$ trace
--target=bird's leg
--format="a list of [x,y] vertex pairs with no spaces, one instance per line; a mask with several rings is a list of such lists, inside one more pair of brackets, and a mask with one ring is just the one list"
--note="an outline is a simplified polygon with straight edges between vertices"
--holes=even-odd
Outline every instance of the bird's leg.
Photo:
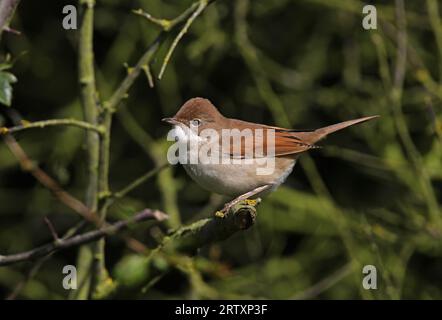
[[231,208],[237,204],[242,201],[246,201],[248,205],[252,205],[252,206],[256,205],[256,200],[248,199],[249,198],[266,190],[272,187],[272,185],[271,184],[267,184],[256,188],[239,196],[231,201],[226,203],[223,208],[222,210],[216,212],[215,215],[218,217],[225,217],[229,212]]

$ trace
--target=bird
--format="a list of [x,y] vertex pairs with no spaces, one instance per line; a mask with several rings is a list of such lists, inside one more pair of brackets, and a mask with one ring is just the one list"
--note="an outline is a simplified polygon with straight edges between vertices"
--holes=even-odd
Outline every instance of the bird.
[[[211,192],[230,197],[231,201],[227,202],[221,211],[222,215],[227,215],[230,209],[239,202],[251,200],[264,196],[275,190],[285,181],[292,171],[299,156],[310,149],[318,148],[316,143],[330,134],[356,124],[362,123],[377,118],[378,115],[364,117],[346,121],[313,130],[303,130],[289,129],[224,117],[211,101],[205,98],[195,97],[185,102],[174,116],[161,120],[173,126],[173,135],[178,147],[183,145],[188,153],[181,163],[187,173],[198,185]],[[201,161],[197,156],[197,161],[189,161],[190,148],[192,144],[202,149],[215,151],[217,146],[220,152],[207,152],[208,157],[219,161]],[[247,132],[235,139],[227,135],[232,132]],[[260,174],[259,169],[269,164],[269,171]],[[260,141],[261,145],[254,143],[245,143],[249,137],[254,141]],[[201,134],[205,132],[211,132],[212,137]]]

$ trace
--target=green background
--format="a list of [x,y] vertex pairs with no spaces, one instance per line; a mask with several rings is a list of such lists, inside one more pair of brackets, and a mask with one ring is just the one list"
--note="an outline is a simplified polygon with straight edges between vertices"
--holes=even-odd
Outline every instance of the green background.
[[[168,129],[159,119],[174,114],[187,99],[197,96],[209,98],[226,116],[272,125],[302,129],[315,128],[358,117],[377,114],[382,118],[340,132],[321,142],[322,148],[303,155],[285,184],[264,200],[258,208],[257,222],[251,229],[236,234],[228,240],[201,248],[190,260],[175,264],[161,257],[146,264],[146,258],[130,251],[119,237],[107,238],[106,265],[117,287],[107,298],[149,299],[258,298],[282,299],[301,298],[342,299],[442,299],[442,213],[440,207],[442,192],[442,27],[439,13],[432,7],[437,1],[405,1],[407,49],[404,83],[398,83],[398,23],[394,1],[374,1],[378,15],[378,30],[364,30],[361,25],[363,3],[355,0],[263,1],[219,0],[212,4],[198,17],[176,49],[162,79],[151,89],[144,74],[137,79],[112,126],[110,177],[111,190],[115,191],[164,161],[168,144],[165,139]],[[77,65],[78,31],[62,29],[62,8],[70,1],[22,1],[11,24],[22,35],[2,34],[2,59],[8,52],[16,61],[10,70],[17,78],[11,107],[0,106],[0,126],[12,126],[12,119],[20,117],[28,121],[70,117],[81,119]],[[107,0],[96,3],[94,44],[98,88],[103,98],[107,98],[126,74],[125,62],[131,67],[160,32],[160,27],[132,13],[133,9],[142,8],[156,17],[173,18],[189,7],[192,1],[127,1]],[[22,171],[4,143],[0,141],[0,254],[5,255],[30,249],[53,239],[43,220],[47,216],[61,235],[80,219],[75,213],[61,204],[29,174]],[[125,218],[144,208],[160,209],[181,219],[183,225],[211,215],[224,203],[222,199],[203,190],[187,176],[180,166],[165,170],[118,202],[108,215],[111,221]],[[84,130],[75,128],[53,127],[14,134],[29,155],[70,193],[83,200],[86,183]],[[26,299],[66,299],[70,293],[62,288],[62,266],[76,263],[78,247],[54,254],[25,284],[18,297]],[[27,262],[0,268],[0,296],[5,297],[27,276],[34,263]],[[153,249],[168,229],[168,224],[143,223],[127,233]],[[363,265],[377,266],[378,290],[363,290]],[[157,76],[164,56],[173,38],[173,33],[163,45],[152,64],[152,72]]]

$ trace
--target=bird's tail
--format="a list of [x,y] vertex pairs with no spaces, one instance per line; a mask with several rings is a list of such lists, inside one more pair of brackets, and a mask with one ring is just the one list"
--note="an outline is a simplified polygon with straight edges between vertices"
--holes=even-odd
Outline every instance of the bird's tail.
[[362,123],[374,119],[380,116],[376,115],[375,116],[371,116],[350,120],[342,122],[328,126],[312,131],[308,132],[298,132],[296,135],[308,144],[312,145],[317,142],[324,138],[328,135],[335,132],[356,124]]

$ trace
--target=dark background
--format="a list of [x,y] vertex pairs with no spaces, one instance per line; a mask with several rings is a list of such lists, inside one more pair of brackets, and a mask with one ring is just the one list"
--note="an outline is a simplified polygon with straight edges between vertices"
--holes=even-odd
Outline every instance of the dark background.
[[[397,59],[397,24],[394,1],[374,1],[378,14],[378,30],[364,30],[361,25],[363,3],[351,0],[269,1],[218,0],[204,11],[179,44],[162,79],[151,89],[144,74],[138,78],[112,126],[110,183],[112,190],[117,190],[154,167],[159,158],[165,160],[167,145],[165,139],[168,129],[159,119],[174,114],[187,99],[197,96],[209,98],[225,116],[274,125],[304,129],[315,128],[362,116],[380,114],[380,119],[337,133],[320,144],[325,147],[303,156],[286,183],[261,203],[256,225],[224,242],[201,249],[193,259],[194,271],[185,270],[157,261],[164,274],[153,282],[141,256],[133,254],[117,236],[109,238],[107,244],[107,266],[118,288],[112,298],[264,298],[277,299],[300,298],[345,299],[442,299],[442,236],[440,203],[442,195],[442,123],[441,110],[442,48],[437,45],[437,36],[442,46],[442,27],[428,11],[429,1],[409,1],[405,3],[408,45],[406,75],[401,99],[398,103],[392,98]],[[12,24],[22,35],[2,34],[2,56],[9,52],[16,60],[11,71],[19,80],[14,86],[12,108],[0,106],[0,126],[12,126],[11,119],[18,116],[29,121],[69,117],[81,119],[77,65],[77,31],[62,29],[62,8],[71,1],[21,1]],[[61,234],[79,220],[78,216],[58,202],[52,194],[21,169],[4,143],[0,142],[0,254],[24,251],[52,240],[43,218],[48,217]],[[173,18],[190,6],[191,1],[108,1],[97,1],[95,19],[95,58],[100,98],[107,99],[126,73],[124,64],[133,65],[160,31],[159,27],[130,12],[141,7],[156,17]],[[181,167],[166,170],[123,199],[111,210],[110,220],[120,219],[146,207],[180,215],[183,224],[209,216],[223,204],[222,199],[203,190],[189,178]],[[17,133],[15,137],[32,158],[73,195],[83,199],[86,182],[84,130],[54,127]],[[18,297],[28,299],[66,299],[69,293],[61,287],[63,265],[76,263],[77,247],[56,254],[28,281]],[[6,297],[26,276],[32,263],[0,268],[0,295]],[[168,227],[144,223],[129,233],[152,248]],[[363,265],[375,265],[378,271],[378,290],[368,291],[362,288]],[[171,42],[170,35],[151,66],[157,75],[165,53]],[[152,137],[156,143],[147,143],[145,133]]]

